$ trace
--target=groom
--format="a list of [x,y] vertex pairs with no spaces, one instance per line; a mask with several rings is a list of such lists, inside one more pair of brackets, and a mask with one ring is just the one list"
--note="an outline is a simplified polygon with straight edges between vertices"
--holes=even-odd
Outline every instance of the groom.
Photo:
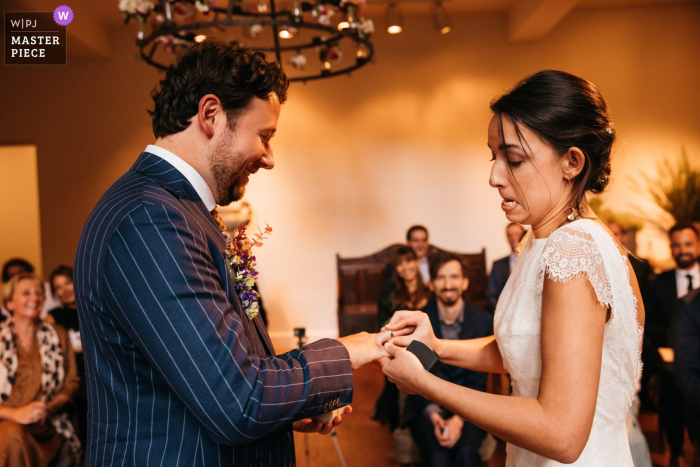
[[151,114],[156,143],[147,147],[132,167],[101,198],[84,227],[75,264],[75,287],[85,355],[89,400],[87,465],[197,465],[294,466],[295,460],[292,429],[328,433],[339,418],[325,424],[309,418],[351,403],[353,391],[352,369],[386,355],[379,338],[365,333],[335,340],[324,339],[277,357],[260,316],[249,318],[243,310],[224,260],[225,242],[215,207],[242,198],[249,177],[260,169],[273,169],[274,159],[270,141],[275,132],[281,105],[285,100],[289,81],[277,63],[268,63],[263,54],[210,41],[195,45],[171,67],[153,95],[155,107]]

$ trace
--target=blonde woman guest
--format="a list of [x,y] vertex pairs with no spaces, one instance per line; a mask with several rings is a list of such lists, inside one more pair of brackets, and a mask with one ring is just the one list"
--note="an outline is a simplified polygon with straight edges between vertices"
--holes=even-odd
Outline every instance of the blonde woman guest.
[[42,321],[40,316],[44,302],[44,286],[40,277],[31,273],[22,273],[13,277],[5,287],[4,304],[11,314],[10,318],[0,324],[0,467],[47,467],[62,450],[64,443],[68,443],[75,456],[79,457],[80,443],[64,409],[71,400],[79,385],[74,354],[65,329]]

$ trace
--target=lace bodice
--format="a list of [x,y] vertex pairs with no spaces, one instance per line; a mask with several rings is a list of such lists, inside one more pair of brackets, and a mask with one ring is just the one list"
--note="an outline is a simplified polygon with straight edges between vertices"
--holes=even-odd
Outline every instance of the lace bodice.
[[[547,239],[529,239],[523,249],[521,256],[502,293],[495,313],[494,330],[505,368],[511,375],[514,396],[533,397],[538,396],[541,371],[540,330],[541,326],[542,292],[545,276],[556,282],[566,282],[575,277],[585,277],[590,281],[601,304],[610,307],[611,315],[605,327],[600,381],[595,415],[589,440],[581,456],[573,465],[591,467],[632,466],[625,425],[626,416],[634,396],[637,373],[641,371],[640,350],[642,331],[637,322],[637,308],[636,297],[631,287],[626,255],[622,255],[607,231],[593,220],[580,219],[557,230]],[[561,464],[508,444],[507,466],[528,467],[549,467]]]

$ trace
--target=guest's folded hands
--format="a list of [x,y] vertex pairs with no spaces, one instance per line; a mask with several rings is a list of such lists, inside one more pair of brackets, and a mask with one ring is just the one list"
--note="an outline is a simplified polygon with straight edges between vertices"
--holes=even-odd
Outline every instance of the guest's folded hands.
[[43,423],[47,415],[46,403],[35,401],[23,406],[11,409],[9,419],[21,425],[28,425],[34,423]]

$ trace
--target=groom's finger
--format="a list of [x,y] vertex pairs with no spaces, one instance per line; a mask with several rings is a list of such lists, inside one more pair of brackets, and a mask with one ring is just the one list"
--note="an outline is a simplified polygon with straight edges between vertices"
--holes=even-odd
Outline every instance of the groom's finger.
[[318,432],[323,435],[327,435],[328,434],[332,431],[333,427],[333,422],[329,421],[324,424],[323,424],[321,428]]
[[383,330],[375,335],[375,340],[376,344],[381,346],[382,345],[389,340],[392,336],[392,335],[391,331],[385,330]]

